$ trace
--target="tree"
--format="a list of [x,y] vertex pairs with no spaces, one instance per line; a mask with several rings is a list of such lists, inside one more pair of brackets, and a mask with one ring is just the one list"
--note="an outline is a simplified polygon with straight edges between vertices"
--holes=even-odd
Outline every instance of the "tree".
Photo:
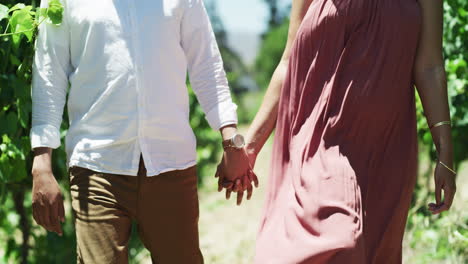
[[280,60],[284,50],[286,44],[289,24],[289,20],[285,19],[281,25],[272,27],[264,36],[263,41],[256,59],[254,64],[254,68],[255,78],[258,84],[261,89],[266,89],[269,83],[274,71]]
[[269,28],[273,28],[278,26],[282,23],[283,19],[283,17],[279,11],[278,4],[278,0],[264,0],[264,2],[268,5],[269,9],[270,16],[268,24],[269,24]]
[[212,1],[207,4],[207,8],[213,28],[223,60],[225,69],[228,75],[228,79],[230,84],[231,91],[237,96],[241,96],[245,89],[239,81],[240,76],[249,74],[248,70],[241,58],[234,50],[229,47],[228,36],[221,18],[220,18],[217,7],[217,1]]

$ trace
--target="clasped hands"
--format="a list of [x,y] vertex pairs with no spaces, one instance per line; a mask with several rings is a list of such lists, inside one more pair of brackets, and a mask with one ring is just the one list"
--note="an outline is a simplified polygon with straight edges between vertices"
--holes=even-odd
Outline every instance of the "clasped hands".
[[226,199],[230,199],[231,193],[236,191],[237,195],[237,205],[241,205],[244,195],[247,191],[247,200],[251,199],[253,191],[253,186],[258,187],[259,183],[256,175],[253,171],[256,155],[248,151],[244,148],[240,149],[226,148],[223,154],[223,157],[218,167],[215,175],[218,179],[218,191],[221,192],[224,188],[226,191]]

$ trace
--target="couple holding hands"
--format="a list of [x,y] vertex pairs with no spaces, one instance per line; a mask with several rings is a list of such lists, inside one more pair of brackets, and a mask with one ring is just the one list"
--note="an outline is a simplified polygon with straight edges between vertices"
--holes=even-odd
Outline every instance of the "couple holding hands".
[[52,150],[61,146],[60,126],[67,97],[70,126],[65,139],[70,177],[70,187],[76,230],[78,263],[127,263],[131,223],[136,221],[140,237],[155,263],[203,263],[198,236],[198,208],[195,139],[189,124],[189,104],[186,83],[186,72],[211,128],[221,131],[225,151],[217,172],[220,191],[225,188],[228,199],[234,191],[239,205],[247,192],[248,200],[259,181],[253,170],[257,155],[270,135],[276,130],[265,204],[257,237],[254,262],[260,264],[380,263],[402,263],[402,239],[417,173],[417,145],[414,85],[420,95],[439,156],[435,172],[435,202],[427,207],[435,214],[449,210],[455,193],[449,108],[442,50],[442,1],[423,0],[293,0],[287,44],[258,112],[245,137],[237,133],[236,105],[232,101],[219,50],[202,0],[102,0],[61,0],[64,6],[64,18],[60,27],[45,22],[39,29],[33,73],[33,110],[31,142],[35,154],[33,164],[33,213],[35,221],[49,230],[61,234],[60,222],[65,216],[61,192],[53,175],[51,161]]

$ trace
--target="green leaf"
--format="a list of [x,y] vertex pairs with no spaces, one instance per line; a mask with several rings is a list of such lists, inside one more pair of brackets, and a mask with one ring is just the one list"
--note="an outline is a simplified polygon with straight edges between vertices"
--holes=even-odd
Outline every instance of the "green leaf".
[[0,21],[3,20],[3,19],[8,17],[9,9],[9,8],[4,5],[0,4]]
[[50,0],[49,2],[49,6],[47,14],[52,23],[56,25],[60,25],[62,21],[63,17],[63,6],[59,0]]
[[6,150],[6,145],[4,147],[4,144],[7,144],[11,143],[11,139],[7,136],[9,135],[2,135],[2,142],[3,144],[1,145],[0,146],[0,150],[3,152],[7,151]]
[[15,182],[19,182],[24,179],[27,178],[26,167],[26,165],[24,159],[21,159],[17,158],[13,160],[12,164],[14,168],[18,168],[14,170],[11,176],[11,179]]
[[[25,153],[21,150],[23,149],[21,140],[13,138],[13,140],[6,135],[3,135],[2,139],[4,143],[0,145],[0,148],[3,154],[2,155],[2,159],[8,159],[13,160],[17,159],[25,161]],[[13,168],[17,168],[19,167],[15,167]]]
[[29,41],[33,41],[32,40],[34,25],[34,20],[30,12],[32,8],[31,6],[28,6],[20,10],[15,11],[12,15],[10,21],[11,26],[12,30],[13,33],[17,33],[21,32],[21,34],[16,34],[14,35],[13,36],[13,42],[17,45],[18,45],[21,38],[22,33],[23,34],[27,37]]
[[18,99],[18,106],[17,104],[19,115],[19,120],[22,127],[26,129],[29,127],[30,116],[32,109],[31,103],[29,100],[23,99]]
[[12,80],[12,84],[14,88],[14,95],[16,99],[29,99],[31,96],[31,85],[29,81],[24,79],[25,78],[17,77]]
[[461,17],[465,17],[468,16],[468,11],[463,9],[464,8],[460,8],[459,7],[458,12]]
[[9,12],[14,12],[12,11],[20,10],[26,7],[26,5],[22,3],[19,3],[17,4],[10,9],[9,8]]
[[[11,136],[15,135],[19,127],[18,126],[18,117],[16,113],[11,111],[6,116],[5,131],[6,129],[7,134]],[[5,142],[5,137],[4,140],[3,142]],[[5,134],[4,136],[6,136]]]
[[47,18],[47,12],[48,12],[47,8],[37,8],[36,11],[36,23],[39,23],[40,22],[42,18]]
[[10,61],[12,65],[18,66],[22,63],[21,62],[14,54],[10,54]]

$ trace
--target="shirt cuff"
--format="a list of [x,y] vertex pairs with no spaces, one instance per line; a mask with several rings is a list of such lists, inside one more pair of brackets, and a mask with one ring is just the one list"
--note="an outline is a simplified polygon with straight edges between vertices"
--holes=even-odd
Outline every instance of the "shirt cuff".
[[37,125],[39,126],[34,126],[32,127],[30,132],[31,146],[32,149],[40,147],[46,147],[54,149],[58,148],[61,144],[60,139],[60,130],[55,127],[51,125]]
[[236,109],[237,111],[237,105],[230,100],[221,102],[214,108],[207,113],[206,114],[206,118],[211,128],[215,130],[218,130],[223,127],[228,125],[237,124],[238,122],[237,114]]

